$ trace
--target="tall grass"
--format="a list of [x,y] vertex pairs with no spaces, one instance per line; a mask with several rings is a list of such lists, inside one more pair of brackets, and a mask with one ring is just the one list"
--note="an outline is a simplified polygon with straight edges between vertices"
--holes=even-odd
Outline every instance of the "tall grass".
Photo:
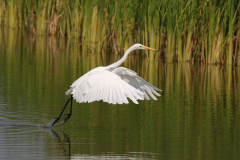
[[161,56],[169,62],[176,61],[185,61],[200,60],[205,63],[212,64],[218,63],[239,64],[239,33],[240,25],[239,21],[240,15],[240,2],[237,0],[199,0],[152,0],[148,1],[138,0],[128,1],[118,0],[114,1],[104,0],[80,0],[76,1],[60,0],[21,0],[17,1],[11,0],[0,0],[0,23],[5,26],[17,29],[20,29],[34,33],[36,35],[52,35],[60,37],[76,38],[80,38],[83,43],[95,42],[99,44],[95,51],[106,51],[108,48],[115,53],[121,54],[130,46],[134,43],[138,42],[158,49],[158,52],[154,52],[147,54],[150,61],[156,60]]

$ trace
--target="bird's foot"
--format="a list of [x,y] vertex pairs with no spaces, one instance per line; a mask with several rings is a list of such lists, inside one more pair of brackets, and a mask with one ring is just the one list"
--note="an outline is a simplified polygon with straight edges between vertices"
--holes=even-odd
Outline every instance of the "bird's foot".
[[51,127],[57,122],[59,121],[60,117],[55,117],[55,119],[52,124]]
[[68,116],[60,123],[65,123],[66,122],[70,119],[71,115],[71,113],[69,114],[63,114]]

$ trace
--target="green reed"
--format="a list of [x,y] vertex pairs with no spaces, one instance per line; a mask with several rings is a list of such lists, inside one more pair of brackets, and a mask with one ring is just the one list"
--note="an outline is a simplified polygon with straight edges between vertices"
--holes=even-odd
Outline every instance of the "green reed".
[[20,0],[16,2],[13,0],[0,0],[0,23],[5,26],[32,32],[36,35],[52,35],[60,37],[64,37],[81,39],[82,43],[88,43],[93,42],[98,44],[96,51],[100,52],[104,51],[108,48],[113,52],[122,54],[128,47],[137,42],[158,49],[158,52],[146,54],[150,61],[156,60],[160,57],[166,58],[168,62],[177,61],[186,61],[199,60],[209,64],[221,63],[236,64],[240,63],[239,58],[240,49],[239,48],[239,30],[240,26],[239,19],[240,2],[236,0],[230,0],[226,1],[222,0],[160,0],[162,1],[154,0],[147,1],[139,0],[128,1],[118,0],[114,1],[104,0],[81,0],[77,1],[59,0]]

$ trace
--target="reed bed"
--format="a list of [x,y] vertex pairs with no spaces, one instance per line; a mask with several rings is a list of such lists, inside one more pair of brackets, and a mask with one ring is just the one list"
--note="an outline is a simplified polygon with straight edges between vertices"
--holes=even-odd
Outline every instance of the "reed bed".
[[150,61],[158,60],[160,57],[169,62],[178,61],[192,61],[197,60],[209,64],[216,64],[216,63],[236,65],[240,63],[239,57],[240,53],[239,45],[240,27],[239,21],[240,17],[240,2],[237,0],[199,0],[152,0],[148,1],[138,0],[128,1],[118,0],[112,1],[104,0],[81,0],[77,1],[57,0],[21,0],[17,1],[11,0],[0,0],[0,24],[11,28],[30,32],[36,35],[48,35],[80,39],[82,44],[93,43],[97,44],[95,47],[96,52],[109,51],[122,54],[130,45],[138,42],[154,48],[158,49],[158,52],[149,54],[148,57]]

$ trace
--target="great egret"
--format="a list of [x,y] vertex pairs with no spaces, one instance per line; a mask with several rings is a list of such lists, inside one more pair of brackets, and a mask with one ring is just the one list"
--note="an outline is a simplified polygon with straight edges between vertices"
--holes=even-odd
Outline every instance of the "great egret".
[[90,102],[102,100],[111,104],[119,104],[128,103],[127,97],[129,98],[136,104],[138,104],[138,100],[150,99],[147,93],[155,100],[158,100],[154,95],[160,96],[160,94],[154,90],[161,91],[162,90],[152,85],[137,75],[137,73],[129,69],[122,67],[117,67],[125,61],[129,53],[134,50],[141,49],[156,50],[137,43],[132,46],[128,49],[120,60],[108,66],[100,67],[95,68],[85,74],[78,79],[71,85],[69,90],[65,92],[66,96],[71,94],[71,98],[69,98],[64,107],[62,111],[58,117],[56,117],[51,126],[52,126],[59,120],[63,113],[68,103],[71,101],[71,105],[70,112],[67,116],[63,121],[64,124],[72,115],[72,98],[76,99],[76,101],[80,103],[85,102]]

